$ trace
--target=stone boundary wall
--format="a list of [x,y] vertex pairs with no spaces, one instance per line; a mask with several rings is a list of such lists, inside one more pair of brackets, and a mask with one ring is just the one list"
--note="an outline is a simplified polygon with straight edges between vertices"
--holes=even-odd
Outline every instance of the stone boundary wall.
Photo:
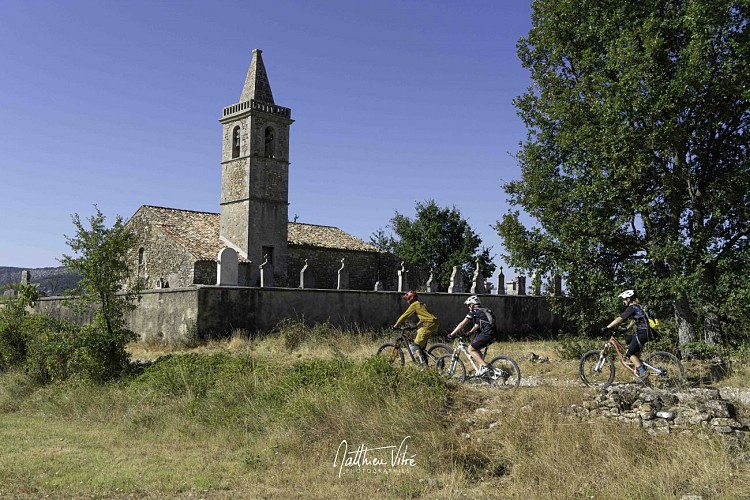
[[[236,330],[245,330],[253,333],[270,331],[284,320],[300,321],[309,324],[328,322],[337,327],[385,328],[392,324],[405,311],[407,304],[400,292],[275,288],[212,286],[185,287],[144,291],[138,309],[128,315],[129,327],[144,340],[177,341],[189,335],[204,338],[229,337]],[[482,295],[483,304],[496,314],[498,332],[509,338],[520,338],[559,331],[565,326],[561,316],[552,312],[547,297]],[[439,319],[441,333],[449,332],[465,317],[467,310],[463,302],[471,294],[420,293],[420,298]],[[86,318],[72,318],[61,297],[46,297],[37,302],[36,312],[85,323]]]

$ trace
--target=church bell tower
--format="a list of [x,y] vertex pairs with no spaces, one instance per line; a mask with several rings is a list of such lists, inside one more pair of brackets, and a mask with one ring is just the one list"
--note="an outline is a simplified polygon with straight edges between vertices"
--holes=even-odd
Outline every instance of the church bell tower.
[[239,102],[225,108],[219,121],[222,125],[222,183],[220,207],[220,236],[223,241],[251,261],[248,286],[259,283],[259,266],[266,261],[273,266],[276,284],[287,283],[288,239],[288,228],[289,128],[292,123],[291,110],[275,104],[261,54],[261,50],[255,48]]

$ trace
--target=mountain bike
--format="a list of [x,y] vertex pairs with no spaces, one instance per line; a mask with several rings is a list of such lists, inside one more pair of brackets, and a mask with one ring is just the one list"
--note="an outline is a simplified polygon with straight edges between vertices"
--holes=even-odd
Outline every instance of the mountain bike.
[[[419,325],[407,325],[395,329],[400,333],[390,342],[383,343],[378,349],[375,355],[384,357],[389,363],[396,364],[405,365],[406,357],[404,350],[415,364],[419,364],[416,352],[413,352],[414,338],[412,332],[418,329]],[[434,364],[436,360],[445,354],[450,353],[452,349],[449,345],[442,343],[434,343],[425,350],[425,359],[426,365]]]
[[[488,383],[492,388],[514,390],[519,386],[521,376],[518,364],[511,357],[504,355],[495,356],[488,362],[489,370],[483,374],[479,375],[479,367],[469,353],[467,348],[469,344],[467,335],[458,334],[451,353],[443,355],[436,360],[435,367],[447,379],[460,382],[473,381],[482,381]],[[461,356],[467,360],[473,370],[473,374],[467,376],[466,369],[466,364],[462,361]],[[486,356],[487,348],[486,346],[481,356]]]
[[635,366],[631,361],[624,356],[627,350],[615,337],[611,336],[602,349],[588,351],[582,357],[579,364],[579,374],[582,380],[586,385],[603,389],[611,385],[615,377],[616,364],[614,360],[614,352],[618,356],[620,363],[639,381],[650,384],[652,387],[664,389],[681,387],[684,380],[684,369],[682,364],[676,356],[668,352],[662,351],[653,352],[641,360],[649,375],[644,379],[638,376]]

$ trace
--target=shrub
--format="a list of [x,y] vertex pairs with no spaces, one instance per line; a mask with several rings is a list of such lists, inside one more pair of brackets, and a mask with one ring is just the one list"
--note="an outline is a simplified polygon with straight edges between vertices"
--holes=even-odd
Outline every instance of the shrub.
[[26,363],[27,370],[32,377],[44,383],[74,378],[96,382],[102,382],[116,378],[129,368],[129,356],[124,347],[136,336],[128,330],[120,330],[111,335],[105,330],[95,325],[79,326],[69,322],[36,316],[36,326],[29,334],[28,349]]
[[26,357],[27,339],[23,325],[25,318],[28,316],[24,309],[16,304],[8,304],[0,309],[0,368],[6,368],[19,365],[24,362]]
[[28,323],[31,317],[27,311],[27,307],[33,307],[39,295],[37,288],[33,285],[22,284],[18,285],[18,298],[13,302],[9,302],[0,308],[0,368],[22,365],[25,361],[27,348],[29,327]]
[[74,352],[80,327],[71,323],[44,317],[36,317],[34,328],[27,332],[28,341],[25,362],[26,369],[29,375],[39,382],[46,383],[67,379],[70,375],[69,362]]

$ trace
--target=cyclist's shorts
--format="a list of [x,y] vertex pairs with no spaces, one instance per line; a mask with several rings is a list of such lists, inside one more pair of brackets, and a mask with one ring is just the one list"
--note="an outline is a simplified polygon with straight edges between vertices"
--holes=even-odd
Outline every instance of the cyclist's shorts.
[[643,350],[643,345],[647,342],[648,338],[648,331],[638,331],[637,335],[630,335],[626,336],[625,340],[628,346],[628,347],[624,357],[629,358],[630,356],[639,354]]
[[417,334],[415,339],[415,343],[419,345],[423,348],[425,348],[428,340],[433,333],[438,332],[439,324],[436,320],[435,322],[423,323],[417,331]]
[[490,333],[484,333],[480,330],[475,336],[470,345],[476,350],[480,350],[486,347],[495,341],[495,336]]

